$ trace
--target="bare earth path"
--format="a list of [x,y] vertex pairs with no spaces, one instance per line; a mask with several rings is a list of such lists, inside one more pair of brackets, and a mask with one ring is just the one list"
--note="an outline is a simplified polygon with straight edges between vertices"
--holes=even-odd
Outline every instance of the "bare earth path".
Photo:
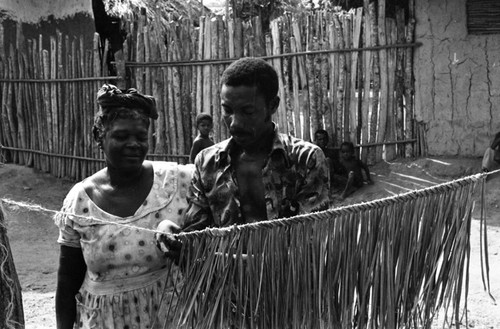
[[[26,325],[26,329],[55,329],[54,299],[58,258],[57,230],[52,221],[50,213],[43,213],[15,207],[6,207],[8,234],[16,267],[23,290],[23,299]],[[440,158],[388,163],[382,163],[370,168],[373,173],[374,185],[365,187],[342,204],[348,204],[377,199],[429,186],[478,172],[480,168],[480,159]],[[0,198],[33,203],[48,209],[59,210],[64,197],[74,183],[69,181],[56,179],[47,174],[36,172],[30,168],[9,164],[0,164]],[[479,251],[479,212],[475,208],[471,236],[471,246],[470,281],[468,304],[468,312],[469,328],[500,328],[500,306],[493,301],[484,290],[481,278]],[[492,295],[500,300],[500,210],[499,206],[500,192],[500,177],[493,177],[487,184],[486,198],[491,288]]]

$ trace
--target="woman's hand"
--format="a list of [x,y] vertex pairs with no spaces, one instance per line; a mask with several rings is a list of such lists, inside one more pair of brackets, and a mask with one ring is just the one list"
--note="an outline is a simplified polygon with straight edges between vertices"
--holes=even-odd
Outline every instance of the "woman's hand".
[[158,226],[156,230],[163,233],[155,233],[156,246],[177,264],[179,260],[180,254],[182,247],[182,243],[176,238],[172,235],[181,232],[180,228],[177,224],[172,221],[168,220],[163,220]]

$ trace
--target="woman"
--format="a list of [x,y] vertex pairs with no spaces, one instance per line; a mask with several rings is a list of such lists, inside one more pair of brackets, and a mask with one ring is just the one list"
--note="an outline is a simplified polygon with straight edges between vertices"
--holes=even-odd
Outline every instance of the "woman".
[[179,287],[180,278],[175,266],[156,246],[153,232],[141,229],[155,230],[162,221],[167,219],[179,225],[187,205],[185,196],[189,185],[193,166],[173,163],[145,161],[148,148],[148,131],[150,120],[158,117],[154,99],[133,89],[123,91],[112,85],[105,85],[99,90],[97,99],[100,109],[96,116],[93,131],[94,140],[105,155],[106,167],[93,175],[76,184],[66,196],[61,212],[54,217],[60,229],[58,241],[61,245],[56,296],[56,312],[58,329],[73,328],[74,324],[79,328],[162,328],[168,325],[175,301],[175,292]]

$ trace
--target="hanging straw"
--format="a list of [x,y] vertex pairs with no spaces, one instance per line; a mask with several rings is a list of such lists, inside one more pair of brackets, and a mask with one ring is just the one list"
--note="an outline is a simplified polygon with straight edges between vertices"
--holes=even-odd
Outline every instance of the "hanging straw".
[[[225,228],[214,228],[176,235],[184,243],[181,258],[185,280],[175,311],[175,324],[180,328],[216,328],[227,327],[252,328],[429,328],[437,311],[444,308],[446,316],[450,315],[458,326],[463,297],[464,273],[468,273],[469,237],[473,203],[472,195],[479,175],[376,201],[285,219],[272,220]],[[467,291],[468,278],[466,274],[465,285]]]

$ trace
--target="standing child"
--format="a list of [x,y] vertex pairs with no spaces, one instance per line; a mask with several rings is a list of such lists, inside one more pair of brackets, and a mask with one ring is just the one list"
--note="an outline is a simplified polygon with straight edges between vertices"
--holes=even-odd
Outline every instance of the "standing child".
[[205,113],[200,113],[196,118],[196,122],[199,133],[193,142],[190,153],[190,163],[194,163],[197,154],[202,150],[210,146],[215,145],[211,138],[210,140],[209,134],[213,127],[213,119],[209,114]]
[[368,166],[355,156],[354,151],[354,146],[352,142],[342,142],[340,150],[340,159],[338,168],[335,174],[335,180],[340,182],[345,185],[340,198],[344,199],[355,191],[363,186],[365,181],[363,176],[362,169],[366,175],[366,182],[369,184],[373,184],[368,167]]

